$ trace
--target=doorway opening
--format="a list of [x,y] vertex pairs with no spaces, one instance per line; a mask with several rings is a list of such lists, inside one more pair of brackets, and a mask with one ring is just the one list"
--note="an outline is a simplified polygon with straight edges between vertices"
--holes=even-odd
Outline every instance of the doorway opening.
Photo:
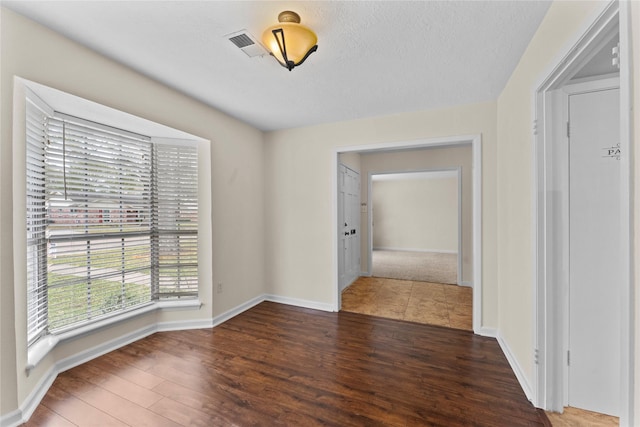
[[[472,225],[472,234],[469,244],[469,285],[472,289],[473,320],[472,327],[475,333],[489,335],[490,332],[482,330],[481,301],[482,296],[481,261],[481,141],[480,135],[475,135],[404,142],[384,143],[362,146],[336,148],[334,162],[336,179],[338,176],[339,163],[343,163],[356,170],[360,170],[360,156],[377,155],[402,156],[403,152],[425,149],[466,149],[470,151],[470,166],[468,170],[470,185],[470,208],[469,221]],[[361,255],[362,263],[361,276],[371,276],[371,254],[373,246],[373,236],[368,227],[363,227],[360,236]],[[339,239],[339,233],[335,232],[334,248],[336,252],[335,291],[334,298],[336,311],[342,307],[340,282]],[[368,185],[363,185],[361,203],[361,223],[371,224],[371,199],[369,195],[370,189]],[[335,231],[339,230],[338,217],[338,183],[334,184],[335,218]],[[394,172],[415,172],[424,171],[425,167],[416,167],[415,165],[402,168],[395,168]],[[369,176],[369,169],[365,176]],[[388,172],[388,170],[375,172]],[[362,176],[366,174],[361,171]]]
[[[628,58],[628,30],[625,16],[628,4],[611,2],[585,32],[566,56],[541,83],[536,92],[536,128],[534,162],[534,185],[536,316],[536,379],[535,406],[560,413],[568,406],[619,416],[621,425],[632,425],[632,368],[631,325],[632,313],[630,257],[630,196],[629,69],[620,58]],[[598,234],[605,230],[606,238]]]
[[[416,172],[399,172],[369,173],[369,188],[370,212],[368,224],[372,247],[368,249],[371,256],[368,273],[374,277],[457,285],[462,284],[463,232],[462,221],[462,166],[437,170],[427,170]],[[464,232],[468,233],[468,240],[471,240],[471,229],[464,228]]]
[[[368,247],[369,259],[367,277],[360,277],[342,293],[342,310],[352,312],[451,328],[472,331],[473,293],[472,288],[459,286],[462,275],[462,259],[472,260],[472,253],[463,250],[463,241],[471,247],[471,179],[465,175],[465,199],[463,204],[462,169],[470,176],[471,162],[471,146],[467,147],[409,150],[395,156],[380,154],[361,156],[360,167],[368,176],[367,200],[363,202],[368,214],[361,220],[368,222],[368,233],[372,247]],[[401,171],[401,165],[416,165],[423,162],[449,164],[458,166],[414,171]],[[392,156],[397,169],[391,169],[385,164]],[[469,220],[463,225],[463,206]],[[384,172],[378,173],[381,162],[387,166]],[[471,267],[467,265],[470,274]]]

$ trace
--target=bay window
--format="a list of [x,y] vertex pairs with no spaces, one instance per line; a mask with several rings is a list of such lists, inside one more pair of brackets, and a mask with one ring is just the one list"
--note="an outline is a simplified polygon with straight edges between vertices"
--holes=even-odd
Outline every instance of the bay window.
[[26,153],[27,187],[26,201],[27,247],[27,332],[29,345],[38,341],[42,336],[61,333],[162,301],[198,299],[198,148],[193,142],[165,139],[157,139],[54,111],[35,96],[27,98],[26,113],[27,144]]

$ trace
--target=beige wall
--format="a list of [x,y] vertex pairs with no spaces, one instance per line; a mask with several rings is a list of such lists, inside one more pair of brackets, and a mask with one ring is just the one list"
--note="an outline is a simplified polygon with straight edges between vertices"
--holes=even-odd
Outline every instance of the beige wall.
[[[533,94],[541,80],[552,71],[551,67],[562,59],[560,55],[566,53],[582,31],[586,30],[585,24],[593,20],[606,2],[554,2],[548,12],[498,100],[498,224],[498,278],[499,282],[500,332],[519,364],[529,383],[534,385],[534,300],[532,230],[534,225],[532,215],[532,186]],[[639,73],[637,66],[635,74]]]
[[[1,107],[0,134],[0,257],[0,414],[4,415],[18,408],[53,364],[78,352],[161,321],[207,320],[264,293],[263,246],[263,137],[261,132],[78,45],[6,9],[1,9],[0,44],[2,56],[0,72]],[[203,306],[200,310],[167,312],[147,315],[91,335],[58,345],[28,377],[25,372],[26,354],[26,315],[23,307],[25,284],[15,279],[25,275],[14,271],[13,246],[13,214],[21,209],[12,205],[12,104],[15,75],[211,140],[213,242],[211,244],[213,277],[200,287]],[[214,293],[212,283],[224,283],[224,293]]]
[[483,169],[482,185],[483,243],[483,326],[497,327],[498,317],[497,296],[496,235],[496,103],[489,102],[431,111],[426,111],[272,132],[266,134],[265,145],[266,280],[269,292],[280,295],[332,304],[335,284],[335,258],[333,218],[335,188],[332,165],[335,161],[335,153],[342,147],[353,148],[365,144],[403,142],[426,138],[481,134]]
[[[414,170],[440,169],[454,167],[461,168],[462,197],[462,281],[471,284],[473,280],[473,231],[472,227],[473,211],[472,203],[473,199],[472,152],[471,144],[451,147],[437,147],[389,152],[361,154],[361,168],[362,180],[361,199],[366,203],[368,199],[368,187],[367,180],[370,173],[391,172]],[[367,253],[368,237],[368,228],[363,226],[361,235],[362,271],[369,271],[368,258],[363,255]],[[494,171],[483,171],[484,175],[483,183],[487,176],[491,177]],[[363,214],[361,221],[363,225],[367,224],[367,214]],[[491,219],[484,216],[483,220],[490,223]],[[484,144],[482,150],[491,149]],[[491,254],[483,254],[483,256],[491,256]],[[487,212],[484,206],[482,212]]]
[[373,221],[373,248],[445,252],[458,254],[458,181],[457,177],[434,178],[391,180],[376,180],[372,182],[371,206]]

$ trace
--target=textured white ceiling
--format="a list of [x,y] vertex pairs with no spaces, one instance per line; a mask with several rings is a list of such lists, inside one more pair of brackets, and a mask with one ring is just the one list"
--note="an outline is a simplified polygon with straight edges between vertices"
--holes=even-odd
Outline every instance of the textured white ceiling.
[[[28,1],[2,1],[3,5],[140,72],[263,130],[273,130],[495,100],[503,88],[550,5],[548,1]],[[264,29],[276,22],[278,13],[284,10],[293,10],[299,13],[304,23],[318,34],[318,50],[301,66],[289,72],[269,56],[250,58],[223,36],[245,28],[259,40]]]

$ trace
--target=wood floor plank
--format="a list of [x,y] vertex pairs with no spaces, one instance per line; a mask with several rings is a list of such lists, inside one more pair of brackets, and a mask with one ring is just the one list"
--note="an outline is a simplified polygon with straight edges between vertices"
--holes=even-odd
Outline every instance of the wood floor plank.
[[125,379],[97,367],[90,362],[84,366],[82,370],[73,370],[67,373],[73,377],[98,386],[143,407],[148,407],[160,400],[162,396],[154,392]]
[[152,389],[163,381],[163,379],[155,376],[132,365],[114,356],[117,352],[112,352],[101,357],[87,362],[87,365],[93,366],[103,371],[111,373],[147,389]]
[[123,397],[102,388],[93,386],[89,383],[81,379],[72,370],[60,374],[56,380],[59,387],[77,398],[117,419],[125,424],[137,426],[162,427],[175,427],[179,425],[140,406]]
[[75,424],[41,404],[34,412],[28,422],[24,424],[24,427],[75,427]]
[[181,403],[171,399],[164,398],[148,409],[183,426],[195,426],[210,427],[214,425],[229,425],[227,420],[220,418],[213,417],[212,415],[189,407]]
[[[117,427],[126,426],[126,424],[107,413],[89,404],[60,388],[58,379],[47,392],[40,405],[47,407],[53,412],[65,418],[75,425],[82,427],[100,427],[105,426],[112,427]],[[49,417],[41,422],[44,425],[49,422]]]
[[[527,400],[495,339],[476,336],[470,332],[345,312],[330,313],[265,302],[212,329],[157,333],[62,374],[54,381],[54,396],[45,398],[51,412],[64,416],[55,408],[67,399],[76,405],[78,401],[118,420],[134,425],[281,426],[405,426],[422,425],[445,426],[544,426],[546,421]],[[37,415],[43,423],[49,414],[45,409]],[[129,383],[132,390],[124,390]]]

